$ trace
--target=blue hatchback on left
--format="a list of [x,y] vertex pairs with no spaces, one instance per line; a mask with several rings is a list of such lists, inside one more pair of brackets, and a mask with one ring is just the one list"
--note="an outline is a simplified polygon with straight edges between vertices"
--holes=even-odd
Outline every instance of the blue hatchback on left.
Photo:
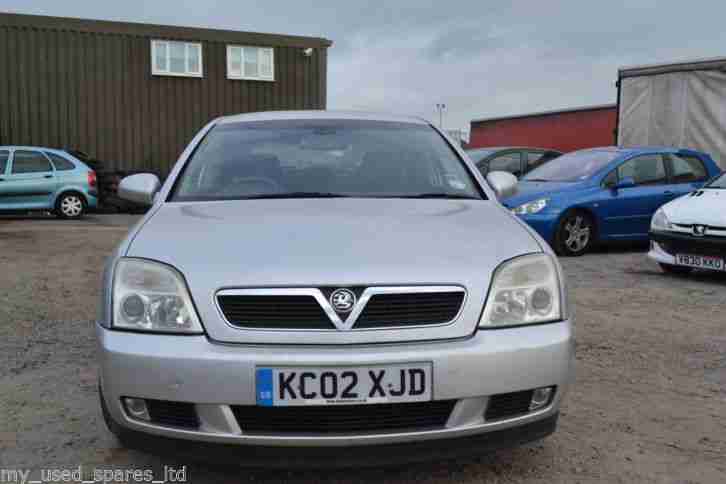
[[502,202],[536,230],[543,238],[549,242],[558,254],[574,256],[584,254],[594,243],[623,240],[647,240],[652,216],[661,205],[697,189],[722,171],[709,155],[692,150],[662,147],[644,147],[636,148],[604,147],[576,151],[557,158],[528,173],[519,183],[517,192]]
[[62,218],[79,218],[90,208],[98,207],[98,193],[96,173],[82,162],[65,151],[45,148],[17,146],[0,146],[0,212],[50,211]]

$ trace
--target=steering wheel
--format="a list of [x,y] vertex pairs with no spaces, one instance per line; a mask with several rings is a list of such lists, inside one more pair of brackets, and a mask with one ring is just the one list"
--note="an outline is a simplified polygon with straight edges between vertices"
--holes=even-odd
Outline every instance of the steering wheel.
[[271,188],[270,193],[279,193],[284,191],[284,188],[274,180],[266,177],[241,177],[237,178],[233,178],[226,186],[225,192],[234,191],[237,195],[240,191],[238,186],[245,184],[252,184],[265,185],[270,188]]

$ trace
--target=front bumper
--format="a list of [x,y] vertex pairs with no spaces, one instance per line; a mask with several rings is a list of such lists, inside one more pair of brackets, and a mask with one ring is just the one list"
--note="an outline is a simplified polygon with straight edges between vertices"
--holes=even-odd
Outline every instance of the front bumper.
[[726,238],[722,237],[714,237],[710,236],[698,237],[683,233],[656,231],[650,231],[651,248],[647,256],[658,263],[676,265],[676,254],[683,254],[722,257],[726,258]]
[[556,430],[559,413],[518,426],[459,438],[349,448],[347,452],[332,452],[328,447],[270,447],[264,446],[246,447],[243,452],[238,445],[182,440],[136,432],[127,432],[124,436],[124,444],[132,448],[155,454],[165,455],[176,460],[203,461],[206,465],[215,464],[229,466],[231,462],[238,466],[282,469],[319,468],[374,467],[419,462],[426,462],[481,455],[486,452],[517,446],[545,438]]
[[[165,336],[113,331],[97,326],[100,349],[102,393],[109,417],[121,427],[130,431],[158,436],[214,443],[253,445],[265,447],[316,447],[394,444],[466,437],[520,427],[556,417],[562,399],[573,376],[574,342],[571,323],[567,321],[528,327],[480,331],[468,339],[410,344],[360,345],[332,347],[219,344],[208,340],[205,336]],[[256,366],[337,366],[394,364],[430,360],[433,368],[433,400],[457,400],[444,428],[376,433],[293,435],[249,435],[238,424],[229,405],[255,405],[256,399],[254,375]],[[120,403],[123,396],[193,403],[199,416],[200,428],[193,430],[159,425],[129,418]],[[518,417],[485,422],[484,414],[490,395],[556,385],[557,390],[551,403],[545,408]]]

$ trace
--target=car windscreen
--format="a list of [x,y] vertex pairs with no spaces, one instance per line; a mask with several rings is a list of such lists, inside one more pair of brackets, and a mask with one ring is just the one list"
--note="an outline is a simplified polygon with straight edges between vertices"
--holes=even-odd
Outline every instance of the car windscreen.
[[588,179],[615,159],[621,155],[617,152],[613,151],[581,151],[565,154],[550,161],[533,170],[523,177],[523,180],[530,181],[561,182],[574,182]]
[[714,180],[708,184],[705,188],[718,189],[726,189],[726,172],[719,177]]
[[208,133],[197,148],[176,183],[170,201],[202,201],[259,198],[321,198],[326,197],[485,198],[459,157],[438,132],[426,125],[373,121],[331,120],[281,120],[277,121],[226,123],[216,126]]

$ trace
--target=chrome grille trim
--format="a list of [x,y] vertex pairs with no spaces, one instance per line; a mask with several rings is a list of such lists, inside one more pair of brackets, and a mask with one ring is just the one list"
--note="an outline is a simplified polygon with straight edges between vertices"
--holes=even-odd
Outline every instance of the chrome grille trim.
[[[214,297],[215,306],[222,320],[229,326],[238,330],[275,331],[331,332],[340,331],[376,331],[399,330],[436,327],[444,326],[454,323],[461,315],[468,299],[468,293],[464,287],[456,285],[434,285],[430,286],[375,286],[367,287],[344,322],[332,307],[320,288],[254,288],[222,289],[217,291]],[[256,327],[252,328],[235,325],[228,320],[219,303],[219,296],[294,296],[292,295],[313,296],[333,324],[330,329],[310,328],[268,328]],[[456,314],[451,320],[437,324],[394,326],[378,327],[357,329],[354,326],[372,296],[383,294],[410,294],[441,293],[444,292],[463,292],[463,298]]]
[[726,227],[714,226],[703,224],[685,224],[673,223],[673,232],[688,235],[693,235],[693,229],[694,225],[704,225],[707,230],[706,237],[726,237]]

